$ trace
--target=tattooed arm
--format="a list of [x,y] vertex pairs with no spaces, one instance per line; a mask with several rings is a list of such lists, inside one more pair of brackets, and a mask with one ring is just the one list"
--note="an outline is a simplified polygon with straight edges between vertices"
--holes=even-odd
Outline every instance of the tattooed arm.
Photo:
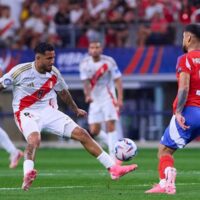
[[183,72],[180,73],[179,82],[179,87],[177,95],[178,100],[177,103],[177,107],[175,111],[175,113],[176,119],[179,124],[184,130],[189,128],[189,127],[185,125],[185,119],[182,115],[182,112],[184,108],[185,104],[186,103],[189,91],[190,81],[190,74]]
[[64,103],[66,103],[74,112],[75,114],[76,112],[77,116],[86,116],[87,113],[85,113],[87,112],[79,108],[78,107],[74,101],[69,91],[65,89],[61,90],[63,91],[58,92],[58,94]]

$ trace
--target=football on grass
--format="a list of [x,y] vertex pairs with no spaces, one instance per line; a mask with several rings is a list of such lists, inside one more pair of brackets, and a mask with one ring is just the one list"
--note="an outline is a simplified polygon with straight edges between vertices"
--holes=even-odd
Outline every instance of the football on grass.
[[128,161],[130,160],[136,155],[137,151],[137,147],[134,141],[128,138],[124,138],[119,140],[118,140],[115,145],[115,154],[116,158],[122,161]]

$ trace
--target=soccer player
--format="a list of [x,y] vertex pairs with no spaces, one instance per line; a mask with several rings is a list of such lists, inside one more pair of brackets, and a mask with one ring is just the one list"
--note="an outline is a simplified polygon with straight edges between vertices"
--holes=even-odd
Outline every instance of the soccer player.
[[176,169],[174,166],[174,160],[173,156],[174,152],[178,149],[183,148],[191,141],[200,135],[200,72],[200,24],[191,24],[186,26],[183,35],[183,49],[185,53],[178,58],[176,69],[176,73],[178,81],[178,89],[177,96],[173,104],[173,115],[169,125],[166,129],[163,136],[162,136],[158,151],[159,164],[158,168],[160,180],[161,181],[151,189],[146,191],[145,193],[159,193],[176,194],[175,178],[176,180]]
[[[83,82],[84,87],[85,101],[90,104],[89,107],[88,121],[90,128],[90,132],[93,136],[97,136],[105,140],[108,138],[108,146],[111,157],[117,161],[114,155],[114,145],[119,138],[116,129],[116,120],[118,120],[120,108],[122,107],[123,103],[123,92],[122,87],[121,74],[116,63],[113,58],[102,54],[102,44],[98,41],[90,41],[88,50],[89,54],[80,64],[80,77]],[[106,138],[105,133],[101,129],[101,123],[105,122],[107,136]],[[116,96],[115,86],[117,90],[117,94]]]
[[[102,54],[102,44],[98,41],[91,41],[88,48],[89,56],[84,59],[80,64],[80,77],[83,82],[84,86],[85,101],[90,104],[89,107],[88,121],[90,128],[90,133],[95,136],[99,137],[100,139],[107,140],[108,137],[108,145],[110,156],[118,163],[114,155],[114,145],[119,138],[116,129],[116,120],[118,120],[120,108],[122,107],[123,103],[123,92],[122,87],[121,74],[114,59],[108,56]],[[101,129],[101,123],[105,122],[106,132],[108,133],[107,137]],[[117,90],[117,96],[115,90],[115,86]]]
[[103,164],[110,174],[112,179],[117,179],[131,171],[136,169],[137,165],[120,166],[116,165],[108,154],[102,150],[102,149],[90,136],[84,129],[79,126],[67,115],[57,110],[54,104],[56,92],[61,98],[74,112],[78,116],[85,116],[87,112],[77,107],[68,90],[68,87],[58,70],[53,66],[55,58],[55,51],[52,45],[45,43],[40,43],[35,48],[35,58],[34,62],[20,64],[14,67],[0,79],[0,89],[6,88],[11,84],[13,87],[13,107],[16,124],[24,136],[27,142],[27,147],[26,145],[23,167],[24,175],[22,189],[28,190],[35,179],[37,175],[37,171],[34,167],[34,162],[36,150],[40,145],[41,137],[41,133],[44,129],[60,136],[67,137],[80,141],[87,151],[98,159],[101,164]]

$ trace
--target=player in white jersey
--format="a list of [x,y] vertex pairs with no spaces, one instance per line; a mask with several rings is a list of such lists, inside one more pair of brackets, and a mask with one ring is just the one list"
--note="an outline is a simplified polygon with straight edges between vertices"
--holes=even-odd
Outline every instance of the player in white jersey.
[[[101,123],[105,121],[106,127],[106,131],[108,134],[108,142],[109,152],[111,156],[115,159],[114,152],[114,145],[119,138],[118,137],[116,129],[116,121],[118,120],[120,108],[122,107],[123,103],[123,92],[122,87],[121,74],[114,59],[108,56],[102,54],[102,44],[98,41],[91,41],[89,45],[89,56],[84,59],[80,64],[80,77],[83,82],[84,86],[85,102],[90,103],[89,107],[89,111],[88,122],[90,126],[90,131],[92,135],[102,134],[101,127]],[[116,96],[115,86],[117,90],[117,94]]]
[[87,151],[98,159],[108,170],[112,179],[116,179],[137,168],[137,165],[119,166],[115,165],[111,157],[105,152],[102,149],[90,136],[85,129],[82,128],[78,125],[67,115],[61,112],[55,108],[53,100],[55,97],[55,91],[68,106],[75,112],[77,116],[85,116],[87,112],[77,107],[68,90],[68,87],[65,82],[60,73],[53,65],[55,58],[55,52],[52,45],[45,43],[39,43],[35,49],[35,61],[30,63],[21,64],[16,66],[9,72],[0,79],[0,90],[11,85],[13,86],[13,108],[15,115],[15,120],[17,125],[23,134],[27,142],[27,146],[24,153],[24,177],[22,187],[22,189],[27,190],[29,189],[33,181],[37,175],[37,171],[34,167],[35,152],[40,145],[41,137],[41,133],[44,129],[58,135],[71,138],[80,141]]
[[[10,156],[9,155],[10,162],[9,167],[12,169],[17,167],[19,161],[23,156],[23,152],[21,150],[17,149],[13,143],[10,139],[7,133],[0,127],[0,143],[3,148],[8,152]],[[3,72],[3,66],[0,66],[0,77],[2,76]]]

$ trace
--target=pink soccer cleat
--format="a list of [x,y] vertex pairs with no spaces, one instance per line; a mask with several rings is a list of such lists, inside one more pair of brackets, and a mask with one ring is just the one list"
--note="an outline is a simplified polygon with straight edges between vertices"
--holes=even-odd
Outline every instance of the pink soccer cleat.
[[123,166],[117,165],[112,166],[109,170],[110,176],[111,174],[111,179],[116,180],[120,178],[122,176],[123,176],[128,173],[135,170],[135,168],[136,170],[138,166],[136,164],[132,164],[132,165]]
[[32,183],[36,178],[37,174],[37,170],[34,169],[32,170],[27,173],[26,174],[24,177],[22,187],[23,190],[27,191],[30,187],[32,184]]
[[152,188],[144,192],[148,194],[153,193],[166,193],[165,188],[161,188],[160,184],[155,184]]
[[166,179],[166,193],[169,194],[175,194],[176,192],[175,179],[176,181],[176,169],[172,167],[168,167],[165,169]]
[[20,159],[24,156],[24,153],[20,150],[16,150],[18,151],[14,154],[10,156],[10,163],[9,168],[14,169],[12,168],[16,168],[18,164]]

